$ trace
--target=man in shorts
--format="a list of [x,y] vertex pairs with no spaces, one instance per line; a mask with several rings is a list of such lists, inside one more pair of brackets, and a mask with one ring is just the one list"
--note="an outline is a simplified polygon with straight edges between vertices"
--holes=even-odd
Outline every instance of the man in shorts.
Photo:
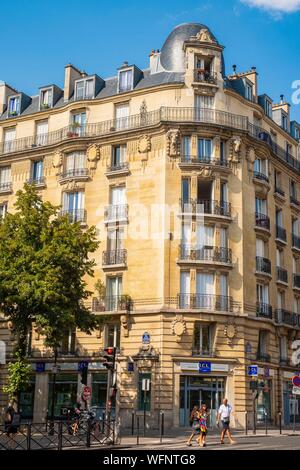
[[223,403],[220,407],[218,411],[218,416],[217,421],[218,425],[221,419],[223,430],[222,428],[221,439],[221,444],[224,444],[224,440],[226,433],[231,444],[235,444],[235,442],[232,438],[231,432],[230,429],[230,419],[232,411],[232,408],[230,404],[229,406],[228,399],[224,397]]

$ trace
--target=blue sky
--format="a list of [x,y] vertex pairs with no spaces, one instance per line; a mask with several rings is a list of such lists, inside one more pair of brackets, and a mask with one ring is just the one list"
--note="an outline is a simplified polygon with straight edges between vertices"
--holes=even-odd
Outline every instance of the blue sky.
[[[16,88],[29,94],[36,94],[38,87],[52,83],[63,86],[64,66],[69,62],[90,73],[97,73],[104,78],[113,75],[124,60],[135,63],[142,68],[148,67],[149,53],[153,48],[160,48],[171,29],[178,24],[191,21],[203,23],[210,27],[220,42],[226,46],[225,55],[227,73],[231,72],[233,64],[237,64],[239,72],[256,66],[260,75],[260,93],[266,92],[277,101],[282,92],[289,101],[293,91],[291,87],[294,80],[300,80],[300,37],[299,33],[300,15],[300,0],[152,0],[148,2],[133,0],[122,1],[80,0],[12,0],[1,5],[2,19],[0,33],[0,78]],[[292,107],[292,115],[300,122],[300,105]],[[250,7],[250,3],[260,5]],[[283,10],[294,10],[289,12]]]

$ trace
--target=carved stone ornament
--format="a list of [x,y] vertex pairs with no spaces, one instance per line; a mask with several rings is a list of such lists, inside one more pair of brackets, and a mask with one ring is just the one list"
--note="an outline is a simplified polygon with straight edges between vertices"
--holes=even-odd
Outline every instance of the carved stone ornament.
[[121,315],[120,320],[124,335],[124,337],[128,337],[129,336],[128,325],[128,315]]
[[92,169],[96,169],[97,165],[97,163],[100,159],[100,147],[96,144],[91,144],[87,149],[87,159],[89,164],[89,168]]
[[83,190],[85,189],[85,183],[83,182],[79,182],[75,180],[66,180],[64,183],[64,190],[66,191]]
[[178,129],[173,129],[168,131],[166,135],[167,137],[167,153],[169,157],[176,157],[179,155],[180,151],[180,143],[179,141],[180,133]]
[[138,152],[141,153],[148,153],[151,149],[151,140],[149,136],[147,135],[143,135],[139,138],[138,145]]
[[211,43],[215,43],[216,42],[213,38],[209,30],[205,28],[199,31],[196,36],[197,40],[201,42]]
[[231,323],[227,323],[225,326],[224,330],[224,334],[227,339],[228,344],[231,344],[237,333],[237,330],[235,324]]
[[229,160],[230,161],[233,163],[238,163],[240,160],[240,154],[242,145],[242,141],[240,137],[233,137],[235,138],[231,139],[230,151]]
[[53,167],[59,170],[63,163],[63,153],[60,151],[58,151],[54,153],[52,163]]
[[249,163],[251,166],[254,165],[255,160],[256,158],[255,151],[253,147],[248,147],[247,150],[246,158]]
[[186,323],[182,316],[176,316],[175,320],[172,322],[172,326],[171,327],[173,335],[177,336],[176,337],[176,341],[179,342],[181,341],[182,337],[186,332]]
[[208,166],[206,166],[201,168],[200,168],[198,172],[199,176],[206,177],[211,177],[213,175],[213,171],[214,171],[212,167]]

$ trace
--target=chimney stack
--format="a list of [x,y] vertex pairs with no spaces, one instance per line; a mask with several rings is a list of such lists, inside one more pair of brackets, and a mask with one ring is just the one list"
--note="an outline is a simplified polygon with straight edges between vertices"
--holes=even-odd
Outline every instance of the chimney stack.
[[74,83],[75,81],[83,76],[82,72],[71,64],[69,64],[65,66],[65,71],[64,92],[64,101],[68,101],[74,92]]

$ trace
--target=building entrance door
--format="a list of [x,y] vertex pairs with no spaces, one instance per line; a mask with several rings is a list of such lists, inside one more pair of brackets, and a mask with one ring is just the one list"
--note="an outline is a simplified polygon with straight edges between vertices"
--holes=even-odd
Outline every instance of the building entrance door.
[[189,419],[191,411],[194,406],[201,406],[202,402],[206,404],[210,414],[208,422],[209,427],[215,427],[216,425],[217,415],[218,409],[221,404],[224,397],[225,383],[225,378],[194,376],[182,376],[180,380],[180,426],[189,426]]

